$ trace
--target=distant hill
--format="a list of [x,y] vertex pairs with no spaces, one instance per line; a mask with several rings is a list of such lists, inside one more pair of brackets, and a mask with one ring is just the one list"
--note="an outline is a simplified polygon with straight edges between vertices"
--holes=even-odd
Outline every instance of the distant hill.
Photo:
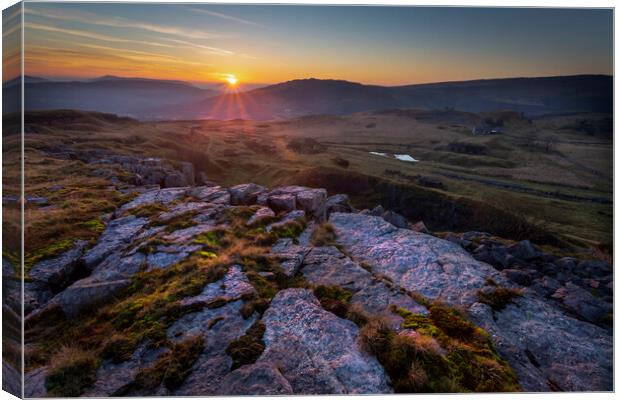
[[[322,114],[341,115],[372,110],[401,109],[453,109],[477,113],[501,110],[510,110],[532,116],[586,112],[611,112],[613,105],[613,77],[601,75],[579,75],[554,77],[496,79],[411,85],[392,87],[368,85],[340,80],[303,79],[290,81],[243,92],[223,94],[218,90],[198,88],[185,82],[109,76],[83,82],[56,82],[34,77],[26,77],[26,110],[59,109],[77,109],[111,113],[143,119],[249,119],[260,120],[279,119]],[[19,89],[19,85],[9,82],[4,85],[5,96]]]
[[318,114],[330,114],[339,115],[371,110],[401,108],[414,108],[433,109],[452,108],[463,111],[482,112],[497,110],[510,110],[524,113],[532,116],[552,113],[591,112],[611,112],[613,104],[613,80],[611,76],[582,75],[561,77],[497,79],[387,87],[368,85],[339,80],[323,80],[313,79],[295,80],[237,94],[227,94],[209,98],[192,105],[186,105],[181,109],[172,108],[168,110],[168,118],[265,119],[276,119]]
[[[68,109],[85,110],[112,113],[144,119],[156,119],[162,117],[153,112],[161,107],[175,106],[186,103],[194,103],[219,93],[214,90],[202,89],[181,81],[161,80],[138,78],[124,78],[112,76],[105,76],[87,81],[71,81],[67,82],[53,81],[35,77],[27,76],[25,80],[26,110]],[[17,97],[20,89],[19,80],[8,81],[3,86],[4,96]],[[5,112],[17,111],[16,104],[8,108]]]

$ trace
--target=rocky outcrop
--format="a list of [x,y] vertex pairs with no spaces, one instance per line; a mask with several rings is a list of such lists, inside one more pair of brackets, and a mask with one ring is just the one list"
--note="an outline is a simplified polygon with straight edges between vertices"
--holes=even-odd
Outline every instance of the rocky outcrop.
[[[489,278],[497,285],[512,287],[516,286],[489,265],[475,260],[455,243],[404,229],[398,229],[380,218],[356,214],[336,214],[331,214],[330,221],[335,227],[338,235],[338,241],[353,258],[368,263],[373,270],[389,276],[396,284],[432,299],[440,299],[467,309],[472,319],[491,334],[499,352],[512,366],[525,390],[534,391],[567,390],[610,390],[612,386],[611,363],[612,338],[609,331],[575,318],[553,303],[541,297],[532,290],[527,290],[503,310],[494,310],[478,301],[477,291],[490,284]],[[528,243],[511,248],[516,254],[531,259],[538,253]]]
[[[377,358],[363,349],[360,318],[382,317],[394,335],[416,338],[416,328],[404,325],[411,315],[426,321],[433,316],[433,300],[462,309],[473,323],[487,331],[500,356],[515,370],[524,391],[572,390],[612,390],[612,338],[610,329],[601,322],[612,312],[607,299],[613,295],[610,264],[549,256],[528,241],[508,243],[483,233],[452,234],[443,239],[415,230],[403,217],[381,207],[356,213],[344,195],[327,196],[325,189],[291,186],[268,189],[252,183],[227,188],[212,185],[165,188],[135,188],[136,197],[105,219],[106,227],[92,248],[81,242],[65,253],[34,265],[26,286],[28,327],[61,319],[64,324],[78,323],[108,304],[117,305],[153,275],[162,287],[147,287],[143,298],[130,297],[122,315],[132,319],[155,298],[158,312],[139,321],[148,335],[135,334],[131,349],[120,361],[101,354],[93,383],[82,394],[95,397],[135,395],[184,396],[236,395],[347,394],[392,393],[394,384]],[[156,376],[145,385],[143,374],[167,361],[176,346],[198,337],[203,345],[181,366],[175,365],[178,381],[168,385]],[[50,364],[27,370],[25,394],[37,397],[46,395],[45,383]],[[513,291],[514,297],[499,307],[480,297],[500,288]],[[313,233],[317,228],[332,229],[324,223],[327,217],[337,238],[319,247]],[[341,308],[332,307],[320,291],[337,293]],[[16,274],[8,261],[2,268],[6,279]],[[9,278],[3,283],[10,293],[20,294]],[[130,329],[113,318],[105,324],[117,324],[120,333]]]

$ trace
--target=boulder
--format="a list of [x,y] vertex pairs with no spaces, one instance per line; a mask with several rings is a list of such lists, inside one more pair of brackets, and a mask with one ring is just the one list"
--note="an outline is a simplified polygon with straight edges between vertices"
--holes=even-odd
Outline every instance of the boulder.
[[295,196],[287,194],[280,195],[274,195],[269,197],[267,201],[267,205],[276,212],[288,212],[292,211],[296,209],[296,200]]
[[376,216],[381,216],[385,211],[385,210],[382,205],[378,205],[369,211],[369,215]]
[[179,161],[180,166],[180,170],[184,176],[185,177],[185,181],[190,185],[194,185],[196,182],[195,175],[195,171],[194,167],[192,163],[188,162],[181,161],[180,163]]
[[523,240],[512,245],[507,247],[508,253],[515,257],[519,259],[526,260],[531,260],[539,257],[542,255],[534,245],[528,240]]
[[507,277],[507,278],[516,283],[523,286],[529,286],[532,282],[532,274],[526,271],[519,270],[515,269],[506,269],[501,272]]
[[326,219],[326,208],[325,206],[327,197],[325,189],[309,189],[296,194],[296,204],[297,208],[303,210],[308,218],[321,222]]
[[262,321],[266,328],[263,338],[265,349],[258,362],[264,362],[276,366],[295,394],[357,394],[390,393],[389,379],[379,362],[372,356],[362,351],[357,340],[359,329],[353,322],[339,318],[333,314],[324,310],[310,290],[304,289],[287,289],[279,292],[273,299],[268,310],[264,313]]
[[[423,221],[419,221],[409,227],[411,228],[410,229],[416,232],[427,234],[430,234],[430,232],[426,226]],[[466,241],[467,240],[462,240],[459,244],[464,248],[468,247],[468,246],[470,242]]]
[[325,206],[326,208],[327,216],[333,212],[352,212],[353,208],[349,204],[349,199],[348,195],[344,194],[337,194],[327,198]]
[[284,274],[288,276],[292,276],[296,274],[301,266],[307,254],[310,250],[309,248],[293,244],[291,239],[281,239],[272,246],[271,254],[276,255],[280,261],[281,268]]
[[601,299],[594,296],[589,292],[570,282],[561,287],[551,297],[562,301],[565,306],[578,315],[588,321],[596,323],[600,322],[612,312],[612,306]]
[[256,204],[257,199],[259,195],[266,192],[266,188],[262,186],[252,183],[248,183],[234,186],[228,189],[231,197],[231,204],[236,205],[249,205]]
[[266,207],[262,207],[256,211],[247,221],[247,225],[251,226],[252,225],[260,222],[266,220],[270,219],[275,217],[275,213],[270,208]]
[[231,197],[228,190],[224,189],[220,186],[201,186],[190,189],[188,192],[189,195],[195,197],[200,200],[207,203],[220,204],[230,204]]
[[601,278],[612,274],[612,268],[611,264],[603,261],[593,260],[587,260],[579,263],[574,269],[574,273],[580,276],[588,278]]
[[80,240],[75,242],[71,249],[54,258],[42,261],[35,264],[29,271],[29,275],[32,280],[44,283],[49,285],[56,290],[62,289],[70,284],[80,272],[81,262],[81,258],[84,250],[88,244],[86,241]]
[[91,278],[85,278],[74,283],[58,295],[59,304],[63,312],[67,317],[72,318],[76,316],[80,313],[93,307],[104,303],[112,299],[120,291],[130,285],[132,281],[128,279],[122,279],[111,281],[97,281]]
[[381,216],[383,219],[390,223],[398,228],[406,229],[410,229],[410,226],[408,221],[401,215],[393,211],[389,210],[384,212]]
[[104,260],[110,254],[124,249],[130,244],[133,237],[148,223],[148,219],[144,218],[138,218],[131,215],[126,217],[117,219],[110,222],[99,238],[97,243],[93,248],[89,250],[83,258],[83,260],[87,268],[92,269],[100,262]]
[[504,246],[499,246],[488,244],[482,244],[475,249],[472,254],[475,259],[489,264],[499,270],[502,270],[510,266],[514,259],[512,255],[508,254],[508,252]]

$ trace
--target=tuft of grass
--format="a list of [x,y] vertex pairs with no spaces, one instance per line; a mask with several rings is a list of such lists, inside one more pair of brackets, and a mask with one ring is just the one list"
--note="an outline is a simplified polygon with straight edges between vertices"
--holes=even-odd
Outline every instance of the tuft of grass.
[[265,347],[262,337],[265,330],[265,325],[258,321],[248,329],[244,335],[233,341],[227,347],[226,352],[233,359],[232,370],[236,369],[244,365],[254,363],[260,356],[263,352]]
[[333,313],[340,317],[345,318],[348,312],[349,302],[352,296],[352,292],[337,286],[329,286],[319,285],[314,290],[314,294],[319,300],[324,309]]
[[133,208],[124,212],[122,216],[124,217],[132,214],[137,217],[151,218],[168,209],[165,205],[158,203],[147,203]]
[[495,311],[502,311],[508,304],[513,303],[515,299],[522,296],[522,289],[507,288],[496,286],[491,289],[485,289],[477,291],[478,301],[488,305]]
[[336,244],[336,234],[334,226],[330,223],[322,223],[316,227],[312,235],[311,239],[311,243],[315,246],[328,246]]
[[24,262],[27,271],[29,271],[32,266],[40,261],[58,256],[63,252],[69,250],[73,244],[73,240],[69,239],[64,239],[52,243],[45,247],[32,252],[26,254]]
[[204,347],[204,342],[202,336],[192,336],[182,341],[175,343],[170,350],[165,353],[150,367],[141,369],[136,375],[133,382],[129,385],[120,393],[115,393],[118,397],[133,391],[148,391],[156,389],[163,383],[166,388],[173,390],[179,387],[191,372],[193,365],[200,355]]
[[50,365],[45,378],[45,384],[49,394],[58,397],[76,397],[81,395],[84,390],[95,382],[96,377],[96,373],[99,363],[97,356],[91,351],[87,351],[77,347],[64,346],[52,357]]
[[390,376],[395,392],[400,393],[433,392],[446,393],[475,391],[488,392],[519,391],[520,387],[516,376],[509,366],[496,354],[488,334],[465,319],[459,311],[439,303],[426,302],[430,304],[429,315],[415,314],[403,309],[395,309],[404,319],[402,326],[405,330],[399,333],[393,330],[387,320],[378,316],[370,316],[362,312],[357,314],[357,323],[361,325],[359,339],[364,350],[375,355]]
[[197,225],[193,218],[197,215],[197,211],[190,211],[172,218],[164,222],[156,220],[152,222],[153,225],[157,225],[166,224],[164,231],[167,233],[171,233],[175,231],[188,228]]

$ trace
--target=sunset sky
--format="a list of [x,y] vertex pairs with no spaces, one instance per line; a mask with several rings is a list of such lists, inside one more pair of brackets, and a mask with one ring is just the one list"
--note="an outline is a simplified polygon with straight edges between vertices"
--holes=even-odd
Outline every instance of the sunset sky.
[[307,77],[342,79],[373,84],[391,85],[481,78],[613,73],[612,10],[495,9],[305,6],[241,6],[177,4],[115,4],[25,3],[25,74],[55,78],[89,78],[105,75],[175,79],[197,82],[222,82],[231,74],[244,83],[272,83]]

